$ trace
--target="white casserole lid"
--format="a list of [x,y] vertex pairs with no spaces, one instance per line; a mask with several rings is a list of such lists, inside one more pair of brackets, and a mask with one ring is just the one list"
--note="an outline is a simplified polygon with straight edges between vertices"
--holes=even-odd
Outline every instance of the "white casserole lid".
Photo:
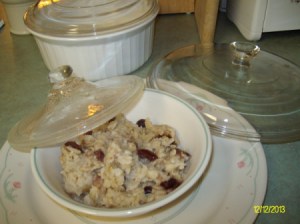
[[152,21],[158,13],[159,8],[156,0],[73,0],[39,0],[37,3],[28,9],[24,16],[24,21],[26,26],[32,33],[58,37],[96,37],[102,35],[109,35],[125,31],[129,29],[137,28]]

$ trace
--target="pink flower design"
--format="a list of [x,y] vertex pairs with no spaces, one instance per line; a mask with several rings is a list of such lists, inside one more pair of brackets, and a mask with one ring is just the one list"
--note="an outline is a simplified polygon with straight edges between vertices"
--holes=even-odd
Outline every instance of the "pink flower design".
[[203,106],[199,104],[198,105],[197,103],[196,108],[200,113],[203,109]]
[[15,181],[12,183],[14,188],[16,189],[20,189],[21,187],[21,182],[17,181]]
[[242,161],[239,161],[237,164],[238,168],[242,168],[245,167],[245,163],[242,159]]

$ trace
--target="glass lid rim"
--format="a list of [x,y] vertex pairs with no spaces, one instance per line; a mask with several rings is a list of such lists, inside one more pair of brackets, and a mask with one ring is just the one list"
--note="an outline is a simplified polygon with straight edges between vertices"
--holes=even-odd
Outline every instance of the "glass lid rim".
[[[97,27],[92,27],[90,22],[74,24],[74,22],[68,24],[66,21],[52,20],[52,18],[42,18],[46,20],[42,21],[37,19],[35,15],[43,15],[39,14],[37,8],[38,2],[27,9],[24,15],[24,22],[28,30],[34,34],[41,37],[53,39],[68,39],[72,40],[79,39],[95,39],[109,37],[119,35],[124,32],[129,32],[145,25],[149,23],[157,16],[159,9],[158,3],[154,0],[152,0],[153,3],[151,7],[141,15],[136,18],[131,19],[124,24],[120,24],[112,26],[111,25],[103,28],[96,26]],[[48,28],[42,27],[45,22]],[[76,22],[78,20],[76,17],[72,19]],[[61,28],[65,28],[64,29],[63,33]],[[98,17],[97,21],[100,19]]]

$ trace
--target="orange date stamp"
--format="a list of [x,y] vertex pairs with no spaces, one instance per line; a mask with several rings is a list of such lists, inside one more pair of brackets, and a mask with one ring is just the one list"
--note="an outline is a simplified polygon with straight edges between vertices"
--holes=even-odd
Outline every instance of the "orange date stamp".
[[286,212],[286,208],[285,205],[254,205],[253,207],[254,213],[259,214],[263,213],[264,214],[284,214]]

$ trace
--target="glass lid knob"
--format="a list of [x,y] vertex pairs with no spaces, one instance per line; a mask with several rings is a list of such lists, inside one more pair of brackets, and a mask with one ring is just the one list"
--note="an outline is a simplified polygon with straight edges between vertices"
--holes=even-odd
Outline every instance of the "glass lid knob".
[[68,78],[72,75],[73,71],[73,69],[68,65],[63,65],[49,72],[48,76],[50,83],[54,84],[55,83],[62,81]]
[[246,66],[246,67],[250,66],[250,60],[258,54],[260,50],[260,48],[256,45],[252,43],[246,42],[232,42],[230,45],[234,52],[233,57],[232,64],[235,65],[242,66]]

